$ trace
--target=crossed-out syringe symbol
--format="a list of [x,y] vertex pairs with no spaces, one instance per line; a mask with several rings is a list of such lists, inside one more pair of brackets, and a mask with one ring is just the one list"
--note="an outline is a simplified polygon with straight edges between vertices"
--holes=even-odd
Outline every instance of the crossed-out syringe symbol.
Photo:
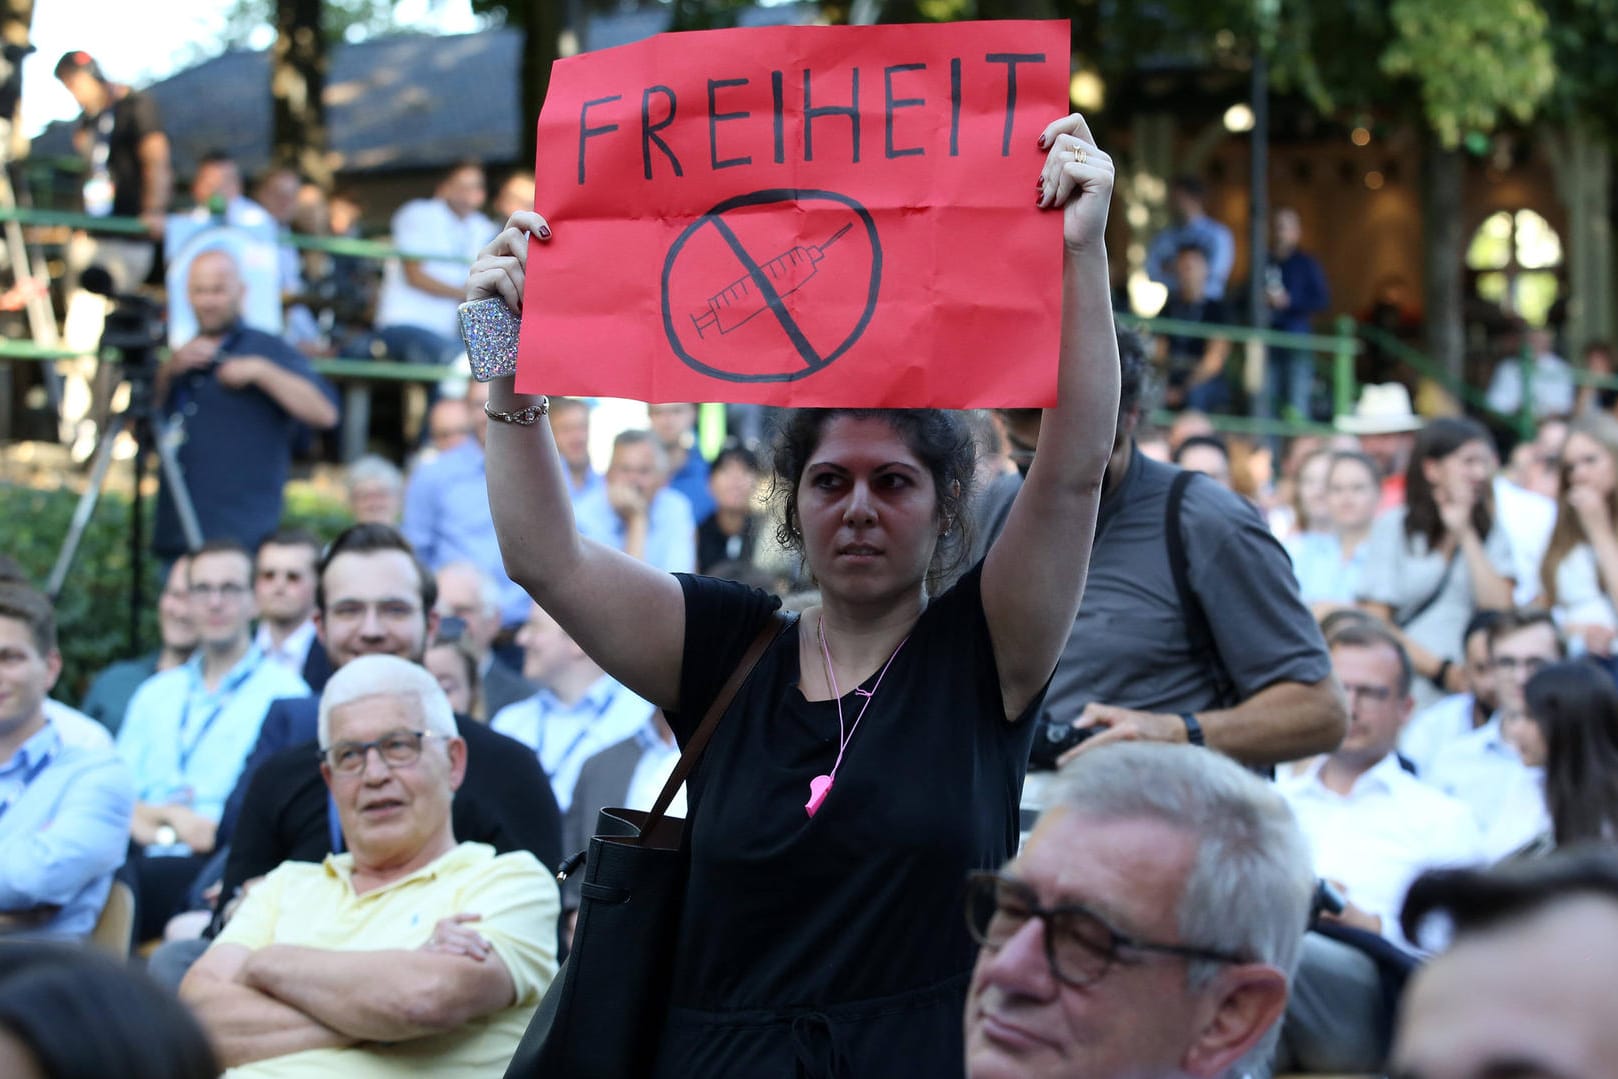
[[[704,337],[708,329],[716,327],[721,335],[730,333],[767,309],[768,302],[759,290],[753,274],[748,273],[735,280],[708,299],[703,310],[690,316],[700,338]],[[818,265],[825,257],[826,250],[853,228],[850,221],[818,246],[796,245],[759,266],[759,272],[767,276],[777,296],[784,297],[798,290],[818,272]]]

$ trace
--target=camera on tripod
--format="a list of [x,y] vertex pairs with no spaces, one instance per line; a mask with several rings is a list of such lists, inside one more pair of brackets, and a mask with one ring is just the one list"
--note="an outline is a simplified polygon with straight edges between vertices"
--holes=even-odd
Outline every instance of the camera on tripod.
[[80,283],[85,290],[112,300],[115,306],[106,316],[101,342],[101,352],[115,351],[131,377],[155,376],[158,365],[158,350],[165,342],[165,317],[162,305],[144,295],[117,292],[111,273],[103,267],[92,265],[82,272]]

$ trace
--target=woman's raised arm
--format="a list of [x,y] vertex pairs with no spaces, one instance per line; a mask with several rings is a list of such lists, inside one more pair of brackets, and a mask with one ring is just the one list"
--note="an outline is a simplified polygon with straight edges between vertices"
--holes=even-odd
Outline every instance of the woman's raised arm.
[[[528,425],[490,420],[485,448],[488,496],[506,572],[538,602],[595,662],[636,694],[665,709],[677,707],[684,634],[684,599],[676,578],[621,552],[581,537],[576,530],[569,489],[547,418]],[[512,311],[520,312],[531,237],[541,246],[552,236],[549,224],[537,213],[517,212],[473,264],[467,286],[468,301],[500,296]],[[540,398],[517,394],[511,376],[490,381],[489,409],[511,413],[539,403]]]
[[1040,136],[1040,147],[1048,152],[1039,176],[1038,207],[1063,210],[1063,297],[1057,404],[1043,412],[1037,451],[1004,528],[984,560],[983,602],[993,642],[1007,718],[1018,716],[1050,676],[1071,631],[1083,593],[1103,479],[1113,444],[1119,396],[1119,362],[1104,236],[1114,179],[1113,162],[1097,145],[1083,118],[1076,113],[1052,123]]

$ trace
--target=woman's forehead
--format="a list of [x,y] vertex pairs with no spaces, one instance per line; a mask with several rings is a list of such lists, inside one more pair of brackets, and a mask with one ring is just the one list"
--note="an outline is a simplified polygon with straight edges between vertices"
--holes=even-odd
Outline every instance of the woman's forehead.
[[811,465],[825,463],[845,465],[854,464],[876,465],[898,462],[921,468],[922,462],[890,422],[880,417],[857,417],[844,415],[828,420],[821,432],[821,437],[809,460]]

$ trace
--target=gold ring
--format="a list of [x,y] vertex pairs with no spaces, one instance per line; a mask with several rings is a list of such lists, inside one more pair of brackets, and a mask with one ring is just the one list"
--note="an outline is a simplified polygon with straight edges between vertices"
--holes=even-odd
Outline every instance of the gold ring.
[[1083,164],[1087,157],[1086,151],[1082,144],[1075,144],[1071,149],[1072,160],[1076,164]]

